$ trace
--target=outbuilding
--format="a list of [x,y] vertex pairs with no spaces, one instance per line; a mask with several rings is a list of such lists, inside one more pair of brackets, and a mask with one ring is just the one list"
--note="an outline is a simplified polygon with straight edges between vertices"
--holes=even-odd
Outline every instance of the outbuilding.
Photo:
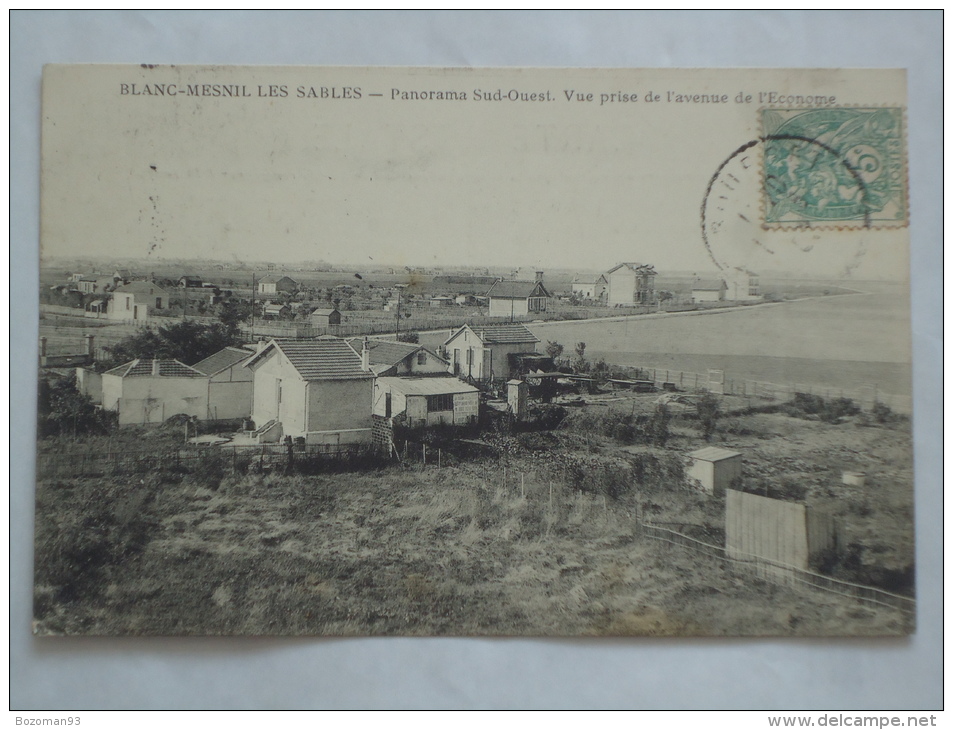
[[309,322],[312,327],[319,329],[327,329],[328,327],[340,325],[342,318],[340,311],[335,308],[328,309],[315,309],[309,316]]
[[724,280],[716,278],[705,278],[696,280],[692,286],[692,298],[694,302],[715,302],[724,300],[727,288]]
[[206,420],[208,412],[208,386],[205,374],[174,359],[136,359],[105,372],[102,376],[102,407],[106,410],[117,411],[119,425],[134,424],[161,423],[173,415],[182,414]]
[[697,480],[705,491],[716,496],[723,496],[726,490],[736,484],[742,478],[742,453],[718,447],[710,446],[695,451],[689,454],[692,462],[687,471],[687,477]]
[[413,427],[431,426],[439,424],[466,425],[476,422],[479,415],[479,389],[450,376],[440,377],[380,377],[375,381],[373,414],[385,418],[404,417],[406,425]]

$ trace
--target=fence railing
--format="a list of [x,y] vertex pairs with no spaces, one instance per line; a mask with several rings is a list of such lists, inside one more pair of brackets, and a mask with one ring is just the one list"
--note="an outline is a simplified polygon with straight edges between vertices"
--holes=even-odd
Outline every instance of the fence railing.
[[[724,394],[772,400],[784,401],[793,399],[796,393],[803,393],[820,396],[829,399],[842,397],[850,399],[868,411],[875,403],[882,403],[899,412],[906,413],[912,412],[912,396],[907,396],[885,393],[872,384],[851,388],[842,388],[806,383],[779,384],[740,378],[726,378],[718,384]],[[647,380],[653,380],[659,387],[664,383],[673,383],[682,390],[707,389],[711,383],[707,374],[670,369],[652,368],[637,368],[641,377]]]
[[911,614],[916,612],[916,599],[872,587],[841,580],[798,567],[773,561],[759,556],[733,551],[731,556],[725,547],[711,544],[667,528],[641,522],[639,526],[643,535],[650,538],[682,547],[724,562],[769,581],[786,585],[802,585],[825,592],[853,598],[862,601],[892,608]]
[[354,456],[371,450],[367,444],[293,444],[290,450],[286,443],[269,444],[224,444],[199,448],[189,447],[144,451],[109,451],[101,452],[88,450],[70,453],[40,453],[37,459],[37,479],[86,477],[105,475],[140,474],[183,467],[190,468],[214,454],[224,457],[235,468],[241,460],[263,466],[287,465],[290,461],[306,458],[333,460]]

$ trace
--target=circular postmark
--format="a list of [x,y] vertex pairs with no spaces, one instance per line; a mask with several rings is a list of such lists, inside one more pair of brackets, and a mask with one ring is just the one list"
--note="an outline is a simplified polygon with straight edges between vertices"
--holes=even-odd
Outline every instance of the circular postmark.
[[[869,185],[860,171],[849,161],[839,160],[843,173],[856,189],[855,197],[859,202],[853,211],[852,225],[834,229],[808,221],[781,227],[765,223],[766,185],[774,185],[777,197],[786,196],[803,210],[821,206],[822,191],[814,186],[805,192],[793,186],[783,189],[785,183],[766,176],[763,166],[764,156],[770,153],[770,146],[778,141],[797,146],[799,155],[803,156],[803,149],[817,147],[825,160],[833,156],[833,150],[814,140],[787,134],[750,140],[733,151],[721,164],[709,180],[701,205],[701,225],[702,241],[712,261],[725,278],[727,286],[736,299],[755,298],[758,294],[756,284],[750,287],[750,297],[745,295],[745,287],[763,270],[781,270],[790,272],[823,273],[846,276],[861,263],[865,252],[864,239],[860,232],[871,228],[871,210],[864,203]],[[815,247],[835,235],[837,245]]]

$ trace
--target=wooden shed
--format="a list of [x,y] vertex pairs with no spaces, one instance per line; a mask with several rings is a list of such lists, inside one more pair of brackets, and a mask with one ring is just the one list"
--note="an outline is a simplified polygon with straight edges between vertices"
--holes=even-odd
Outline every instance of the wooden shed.
[[721,496],[742,477],[742,453],[718,447],[710,446],[695,451],[689,454],[692,462],[687,471],[687,477],[697,480],[705,491],[716,496]]
[[309,316],[309,321],[311,326],[315,328],[325,328],[332,326],[341,325],[342,314],[336,309],[315,309]]

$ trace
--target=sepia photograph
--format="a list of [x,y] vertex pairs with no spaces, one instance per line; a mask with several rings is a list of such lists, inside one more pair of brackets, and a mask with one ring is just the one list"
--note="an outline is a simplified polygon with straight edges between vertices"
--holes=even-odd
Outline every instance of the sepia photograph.
[[33,631],[36,636],[202,636],[901,637],[916,631],[909,224],[907,77],[903,69],[601,69],[111,65],[53,65],[43,69]]

